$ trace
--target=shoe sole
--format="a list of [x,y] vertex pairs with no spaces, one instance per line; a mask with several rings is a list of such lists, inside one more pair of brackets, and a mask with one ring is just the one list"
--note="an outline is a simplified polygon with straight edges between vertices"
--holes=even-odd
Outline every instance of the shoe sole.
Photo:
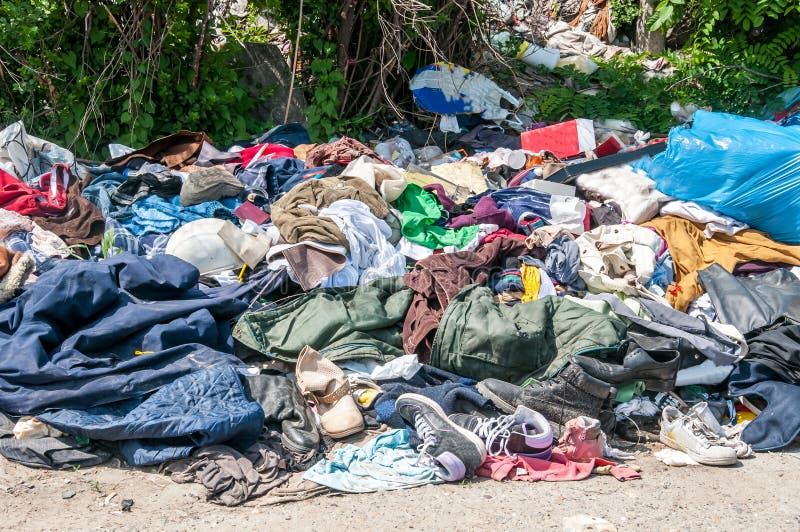
[[480,466],[486,458],[486,452],[485,443],[476,434],[461,427],[449,419],[439,404],[432,400],[424,396],[408,393],[410,394],[401,394],[396,401],[398,401],[406,396],[413,396],[413,400],[424,403],[442,417],[447,423],[450,426],[463,435],[474,444],[476,448],[480,453],[482,457]]
[[659,438],[662,443],[672,448],[685,453],[691,458],[700,464],[714,466],[725,466],[734,465],[738,460],[736,456],[734,456],[733,460],[721,458],[717,460],[704,457],[688,449],[683,448],[674,440],[663,434],[659,434]]
[[675,380],[649,379],[644,379],[645,389],[649,391],[668,392],[674,390],[675,386]]
[[342,439],[349,436],[353,435],[365,430],[365,426],[362,422],[361,426],[352,427],[343,431],[334,433],[324,430],[320,431],[332,439]]
[[512,405],[506,402],[489,390],[481,381],[476,386],[479,393],[490,400],[496,407],[502,411],[507,414],[514,414],[516,410],[516,406],[512,406]]

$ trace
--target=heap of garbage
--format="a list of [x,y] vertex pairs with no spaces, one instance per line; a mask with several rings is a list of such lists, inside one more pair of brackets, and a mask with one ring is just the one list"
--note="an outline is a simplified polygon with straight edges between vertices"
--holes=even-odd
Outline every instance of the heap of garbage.
[[[130,466],[158,466],[176,482],[202,482],[211,502],[233,506],[258,496],[281,503],[328,493],[399,489],[484,475],[495,480],[576,481],[598,473],[629,481],[641,477],[635,458],[650,450],[669,465],[728,466],[790,445],[800,432],[800,201],[800,132],[796,108],[787,108],[781,123],[699,110],[666,138],[614,121],[575,120],[552,125],[532,124],[519,135],[491,123],[506,113],[477,80],[475,98],[489,104],[470,108],[465,92],[449,95],[442,77],[474,77],[453,65],[441,64],[420,71],[412,84],[419,107],[451,116],[448,135],[398,125],[371,143],[345,137],[314,145],[301,124],[283,124],[246,143],[219,147],[203,132],[180,131],[136,149],[113,144],[108,161],[88,161],[13,124],[0,132],[0,299],[0,456],[31,467],[63,469],[101,465],[115,455]],[[458,114],[481,114],[487,122],[462,132]]]

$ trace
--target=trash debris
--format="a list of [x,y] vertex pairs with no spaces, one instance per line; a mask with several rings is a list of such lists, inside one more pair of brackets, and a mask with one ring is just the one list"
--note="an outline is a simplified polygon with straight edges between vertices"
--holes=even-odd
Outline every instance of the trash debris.
[[523,132],[521,136],[522,148],[532,152],[550,151],[562,159],[582,154],[595,148],[596,142],[593,121],[586,119],[577,119],[529,131]]
[[[622,463],[646,452],[623,443],[668,445],[654,456],[668,465],[728,466],[747,462],[755,452],[784,449],[800,432],[800,420],[791,410],[800,399],[800,251],[793,185],[797,177],[795,128],[697,110],[690,125],[663,132],[641,132],[628,121],[585,118],[522,128],[514,117],[519,101],[487,78],[451,63],[438,63],[419,70],[412,83],[419,108],[449,117],[453,136],[395,121],[358,139],[345,137],[313,145],[298,123],[222,149],[201,132],[180,132],[131,149],[114,148],[115,159],[92,163],[41,139],[27,138],[20,123],[0,134],[45,150],[23,153],[10,144],[0,155],[4,187],[0,200],[0,286],[8,300],[0,310],[0,407],[16,437],[0,439],[0,456],[26,466],[70,470],[118,459],[128,466],[157,466],[176,483],[202,483],[210,503],[235,506],[257,498],[276,503],[330,494],[394,490],[479,476],[499,481],[576,482],[597,474],[599,482],[638,481],[648,470]],[[134,504],[81,475],[102,508],[120,501],[118,513],[131,511]],[[607,520],[580,514],[564,520],[564,530],[616,530]]]

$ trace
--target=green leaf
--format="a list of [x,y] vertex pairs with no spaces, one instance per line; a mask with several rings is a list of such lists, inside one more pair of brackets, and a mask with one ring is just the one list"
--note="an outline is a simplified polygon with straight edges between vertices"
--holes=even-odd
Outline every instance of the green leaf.
[[661,8],[657,9],[649,24],[649,31],[655,31],[661,29],[666,29],[669,27],[674,11],[674,7],[672,4],[668,4]]
[[146,113],[142,113],[142,114],[138,116],[138,121],[137,125],[142,128],[146,130],[150,130],[153,126],[154,122],[152,116]]

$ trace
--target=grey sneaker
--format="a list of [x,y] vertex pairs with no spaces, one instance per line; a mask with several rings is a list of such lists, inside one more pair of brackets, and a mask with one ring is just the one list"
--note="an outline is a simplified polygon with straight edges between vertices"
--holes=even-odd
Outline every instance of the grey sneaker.
[[705,465],[720,466],[731,465],[737,463],[737,454],[734,448],[721,445],[718,437],[695,415],[684,415],[676,407],[668,406],[663,409],[661,429],[659,438],[661,442],[688,455],[697,462]]
[[400,395],[396,401],[396,408],[400,416],[410,425],[414,427],[422,443],[418,448],[420,458],[434,461],[445,470],[439,476],[449,482],[460,480],[466,476],[470,478],[486,458],[486,449],[482,440],[471,432],[459,426],[449,419],[439,405],[429,398],[416,394],[408,394]]
[[513,415],[507,415],[490,418],[468,414],[450,414],[450,419],[460,426],[478,435],[485,443],[488,454],[492,456],[505,455],[514,457],[518,455],[546,460],[550,459],[554,442],[552,430],[547,420],[540,414],[524,406],[519,406]]

